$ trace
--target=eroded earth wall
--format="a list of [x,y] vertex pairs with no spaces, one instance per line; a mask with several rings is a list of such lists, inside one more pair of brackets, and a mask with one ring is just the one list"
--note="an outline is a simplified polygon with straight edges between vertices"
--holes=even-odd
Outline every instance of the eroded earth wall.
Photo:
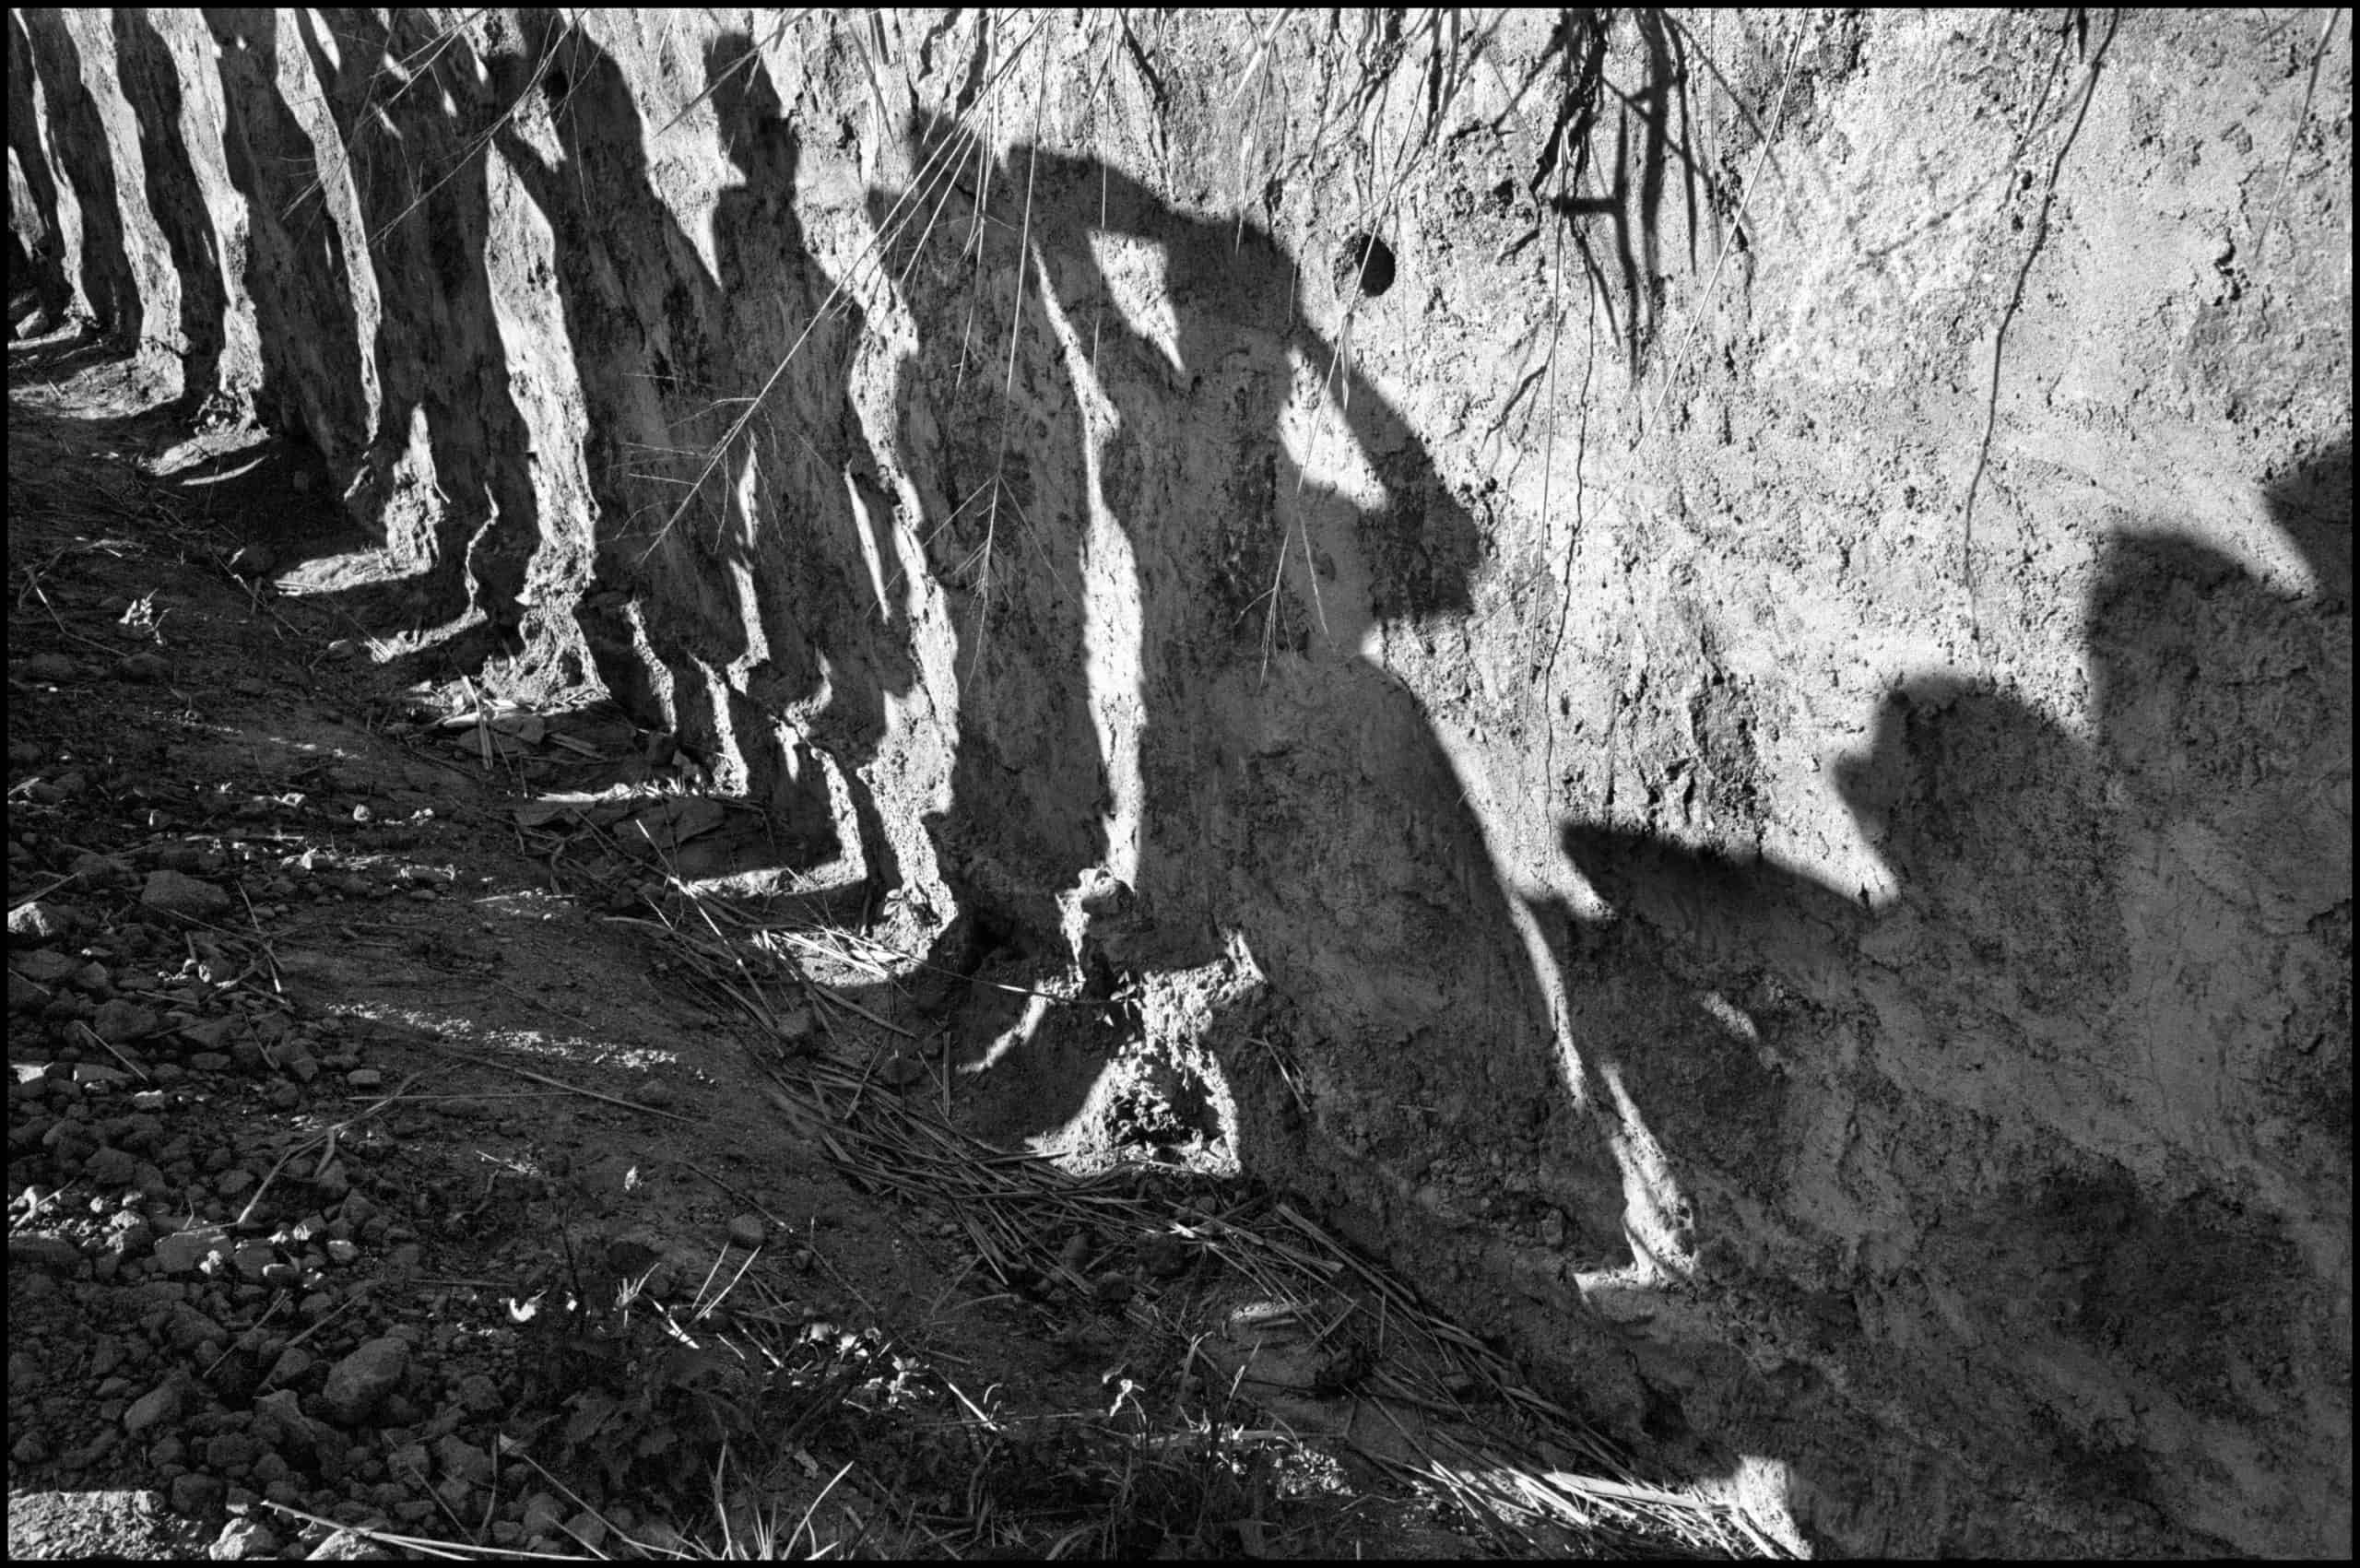
[[[1150,1042],[1211,1073],[1240,1157],[1661,1452],[1781,1490],[1804,1532],[1838,1550],[2349,1552],[2351,1487],[2351,37],[2332,13],[1373,13],[1293,29],[1244,17],[918,11],[724,25],[678,13],[11,11],[11,286],[113,336],[206,418],[257,417],[305,438],[374,546],[293,569],[412,647],[447,639],[512,687],[600,685],[909,910],[1093,954],[1138,981]],[[1017,1109],[1042,1131],[1085,1103],[1081,1079]]]

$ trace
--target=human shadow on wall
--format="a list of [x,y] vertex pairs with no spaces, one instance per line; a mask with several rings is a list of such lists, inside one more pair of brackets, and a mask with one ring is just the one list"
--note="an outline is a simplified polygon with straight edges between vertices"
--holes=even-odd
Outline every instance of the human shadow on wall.
[[868,905],[901,885],[899,860],[867,775],[886,733],[886,696],[905,697],[915,685],[889,495],[850,393],[853,358],[867,333],[864,313],[848,294],[832,288],[812,254],[796,214],[798,144],[769,73],[749,36],[725,33],[707,49],[705,70],[724,150],[741,180],[717,202],[714,223],[720,316],[714,328],[727,354],[726,379],[750,403],[749,457],[766,477],[759,503],[767,515],[740,519],[756,620],[767,654],[728,688],[732,734],[762,749],[761,760],[749,768],[749,791],[824,832],[828,802],[812,758],[821,753],[834,762],[853,812]]
[[670,737],[764,808],[781,843],[691,845],[681,870],[702,878],[825,859],[836,846],[820,751],[833,760],[853,808],[867,890],[879,895],[900,877],[866,771],[884,733],[884,698],[911,687],[900,598],[858,564],[866,554],[892,561],[884,517],[890,507],[847,388],[864,323],[812,260],[795,209],[797,145],[750,37],[726,33],[709,46],[705,72],[724,150],[741,178],[716,204],[712,269],[655,185],[637,103],[619,65],[577,29],[547,25],[534,64],[512,62],[503,86],[513,98],[537,86],[562,157],[553,163],[507,124],[495,140],[556,231],[557,283],[584,395],[590,480],[598,509],[593,583],[577,613],[602,680],[634,719]]
[[[1810,1079],[1850,1079],[1864,1107],[1938,1072],[1986,1112],[1928,1118],[1890,1154],[1910,1212],[1854,1218],[1922,1237],[1906,1258],[1868,1256],[1817,1295],[1762,1275],[1748,1287],[1868,1389],[1877,1350],[1852,1308],[1854,1287],[1883,1293],[1922,1272],[1965,1316],[1945,1357],[2024,1344],[2026,1303],[2073,1348],[2193,1409],[2262,1422],[2306,1369],[2329,1364],[2301,1326],[2317,1289],[2292,1226],[2350,1223],[2350,808],[2316,786],[2350,769],[2351,478],[2349,437],[2264,487],[2272,519],[2300,555],[2314,586],[2292,597],[2212,547],[2165,532],[2120,532],[2106,544],[2084,617],[2095,723],[2086,742],[2006,690],[1953,676],[1909,680],[1880,708],[1868,749],[1832,769],[1837,790],[1899,886],[1887,900],[1750,855],[1690,849],[1646,830],[1567,822],[1563,846],[1615,916],[1565,924],[1574,1032],[1616,1068],[1689,1191],[1670,1238],[1710,1273],[1744,1268],[1744,1247],[1714,1249],[1749,1210],[1785,1200],[1805,1132],[1786,1112]],[[2217,1106],[2193,1137],[2274,1126],[2269,1155],[2313,1212],[2284,1215],[2211,1189],[2165,1203],[2131,1169],[2178,1160],[2171,1115]],[[1809,1418],[1810,1400],[1792,1389],[1752,1404],[1729,1391],[1711,1425],[1762,1452],[1797,1452],[1764,1428]],[[1869,1025],[1848,1029],[1858,1063],[1835,1059],[1847,1006],[1939,1043],[1939,1061]],[[2024,1462],[2069,1479],[2087,1466],[2071,1434],[2054,1434],[2058,1452],[2028,1444]],[[2249,965],[2212,934],[2243,921],[2270,933],[2267,959]],[[1976,1141],[1985,1114],[2012,1149],[1998,1193],[1979,1175],[1996,1157]],[[2140,1459],[2134,1493],[2165,1503]],[[2165,1102],[2124,1100],[2150,1080]]]
[[378,407],[348,506],[372,519],[397,569],[390,595],[364,587],[358,595],[364,616],[384,627],[397,617],[425,639],[412,656],[472,669],[489,654],[514,648],[528,602],[527,575],[541,536],[527,423],[516,403],[487,261],[491,226],[485,136],[506,109],[463,33],[447,39],[426,13],[399,8],[302,12],[292,22],[344,148],[351,185],[367,229],[379,313],[370,357],[378,376]]
[[[6,50],[8,147],[23,183],[22,193],[30,211],[11,214],[12,228],[25,243],[28,277],[10,278],[11,296],[19,286],[30,286],[47,330],[62,326],[73,294],[64,271],[64,243],[59,213],[60,194],[41,139],[37,113],[33,47],[24,12],[12,8],[7,14],[8,46]],[[38,229],[30,238],[18,226]]]
[[[11,13],[41,86],[52,134],[47,146],[63,167],[50,174],[53,221],[56,215],[55,172],[71,183],[80,237],[79,289],[101,335],[117,342],[136,342],[144,323],[143,305],[122,226],[115,175],[104,124],[84,78],[82,55],[65,11],[53,8],[29,8]],[[15,103],[12,80],[12,116],[20,112]]]
[[[923,117],[913,128],[910,190],[871,193],[871,214],[919,323],[919,360],[905,387],[903,442],[926,501],[927,549],[958,629],[959,743],[949,808],[929,821],[947,879],[998,941],[1080,973],[1083,1001],[1121,993],[1126,978],[1205,967],[1242,949],[1268,983],[1261,999],[1233,998],[1203,1029],[1237,1102],[1239,1154],[1247,1168],[1311,1182],[1303,1103],[1276,1064],[1293,1025],[1319,1036],[1364,1102],[1457,1102],[1469,1121],[1539,1121],[1557,1102],[1532,985],[1460,783],[1416,697],[1382,662],[1386,639],[1441,637],[1468,607],[1480,530],[1399,413],[1309,323],[1296,259],[1257,224],[1183,213],[1110,164],[1020,146],[997,159],[949,122]],[[954,1051],[975,1118],[996,1136],[1053,1135],[1088,1104],[1127,1028],[1120,1007],[1054,1008],[1020,1044],[1021,997],[986,984]],[[1287,428],[1313,383],[1354,452],[1383,487],[1382,501],[1357,501],[1303,473]],[[1109,873],[1118,792],[1092,715],[1095,703],[1117,721],[1134,706],[1136,859],[1129,887]],[[1493,1057],[1454,1082],[1448,1055],[1482,1017],[1504,1020]],[[1130,267],[1124,289],[1167,330],[1134,319],[1108,268]]]
[[359,451],[367,437],[362,352],[353,302],[352,259],[344,254],[343,237],[321,203],[319,148],[290,110],[279,80],[283,72],[277,15],[266,8],[207,10],[204,18],[217,46],[221,86],[225,165],[245,207],[246,294],[254,303],[261,382],[255,393],[255,413],[270,430],[305,433],[319,451],[342,461]]
[[[254,68],[276,20],[266,15],[172,13],[116,11],[108,35],[80,34],[85,45],[112,53],[137,137],[141,173],[110,168],[100,230],[122,237],[124,213],[145,207],[155,222],[142,242],[156,242],[176,268],[181,329],[150,345],[136,341],[146,324],[136,294],[117,292],[115,309],[134,311],[125,320],[95,324],[90,336],[18,348],[10,354],[11,381],[107,370],[85,387],[85,407],[75,416],[95,438],[163,460],[154,472],[193,515],[230,518],[246,541],[269,544],[284,560],[354,540],[333,503],[327,454],[351,454],[360,445],[361,365],[335,346],[352,342],[348,282],[333,224],[291,246],[280,217],[315,193],[301,176],[316,162],[313,143],[279,100],[276,61]],[[244,212],[226,232],[195,178],[204,152],[184,138],[209,126],[185,106],[212,100],[217,54],[225,158]],[[30,112],[30,45],[12,53],[12,132],[37,208],[62,194]],[[227,355],[230,261],[265,328],[254,356]],[[66,144],[65,122],[53,122],[49,139],[71,187],[75,167],[92,159],[112,165],[117,146]],[[78,52],[67,24],[47,18],[62,32],[49,65],[64,65]],[[255,414],[279,439],[261,442],[237,429]],[[217,415],[205,443],[188,442],[190,418]],[[153,349],[179,350],[177,374],[161,374]],[[241,85],[270,95],[259,112],[241,96]],[[117,183],[140,178],[144,201]],[[102,26],[94,12],[71,26]],[[300,321],[298,345],[280,340]],[[317,206],[301,223],[318,224]]]
[[224,340],[227,298],[212,223],[183,130],[183,100],[178,64],[148,13],[139,8],[118,8],[112,12],[112,31],[123,86],[141,110],[132,117],[140,141],[146,198],[168,245],[179,288],[183,366],[182,408],[193,419],[215,394]]

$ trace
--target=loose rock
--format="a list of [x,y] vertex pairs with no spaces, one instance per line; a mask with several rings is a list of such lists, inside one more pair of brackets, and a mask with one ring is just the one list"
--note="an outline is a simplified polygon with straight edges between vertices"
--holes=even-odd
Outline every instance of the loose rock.
[[7,918],[7,932],[10,939],[30,942],[53,940],[70,934],[76,925],[76,915],[68,907],[48,901],[37,900],[9,911]]
[[16,955],[11,961],[13,973],[41,985],[51,985],[62,983],[81,967],[81,961],[69,954],[43,949]]
[[184,1385],[176,1378],[169,1380],[133,1403],[125,1411],[123,1420],[125,1432],[134,1436],[176,1418],[181,1409],[184,1393]]
[[215,1560],[239,1560],[272,1558],[280,1554],[283,1549],[279,1538],[256,1518],[231,1519],[209,1550],[208,1555]]
[[182,1515],[200,1515],[209,1513],[220,1504],[226,1495],[227,1484],[219,1478],[193,1471],[175,1478],[171,1483],[170,1495],[173,1511]]
[[174,870],[162,869],[150,873],[140,898],[145,905],[165,913],[203,918],[227,913],[234,902],[228,892],[218,887]]
[[407,1367],[409,1345],[400,1338],[383,1338],[368,1341],[333,1366],[319,1397],[320,1409],[331,1420],[346,1425],[359,1424],[368,1418],[402,1378]]
[[70,1242],[59,1237],[41,1234],[21,1234],[8,1237],[8,1257],[11,1269],[29,1267],[68,1273],[81,1262],[80,1251]]

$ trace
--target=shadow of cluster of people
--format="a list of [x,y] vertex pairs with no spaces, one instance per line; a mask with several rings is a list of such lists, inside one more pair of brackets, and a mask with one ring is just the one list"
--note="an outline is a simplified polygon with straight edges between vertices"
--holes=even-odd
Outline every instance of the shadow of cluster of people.
[[[1905,680],[1878,709],[1867,748],[1830,768],[1838,795],[1898,890],[1882,898],[1752,855],[1688,847],[1646,829],[1569,820],[1562,847],[1613,912],[1607,921],[1568,921],[1575,1032],[1617,1068],[1675,1159],[1690,1200],[1680,1220],[1705,1271],[1788,1301],[1799,1335],[1845,1363],[1853,1389],[1913,1397],[1910,1314],[1949,1319],[1933,1353],[1965,1358],[1995,1410],[2080,1407],[2094,1382],[2136,1390],[2142,1422],[2095,1438],[2068,1422],[2010,1457],[2054,1478],[2091,1474],[2090,1443],[2111,1452],[2112,1505],[2183,1512],[2165,1459],[2203,1421],[2260,1434],[2350,1354],[2330,1326],[2349,1310],[2350,1044],[2351,477],[2349,436],[2265,483],[2267,513],[2309,582],[2298,590],[2158,519],[2127,519],[2103,548],[2083,621],[2092,724],[2077,734],[2012,689],[1948,674]],[[1791,1244],[1842,1240],[1837,1264],[1767,1284],[1763,1235],[1715,1247],[1766,1216]],[[1789,1387],[1761,1437],[1812,1403]],[[1832,1149],[1812,1148],[1830,1114],[1846,1128]]]
[[[246,414],[300,439],[324,490],[295,517],[256,519],[288,568],[349,544],[330,513],[361,524],[374,559],[322,579],[422,671],[472,671],[494,655],[550,654],[561,683],[583,659],[636,721],[678,740],[679,762],[768,806],[808,861],[833,849],[829,772],[852,800],[867,880],[880,891],[898,879],[896,853],[862,772],[882,735],[886,701],[913,685],[898,562],[887,537],[893,509],[846,392],[864,322],[808,253],[795,206],[798,149],[761,58],[743,33],[714,39],[704,64],[726,162],[738,177],[714,210],[711,257],[659,190],[636,89],[588,29],[555,13],[497,14],[454,31],[424,13],[227,11],[114,14],[112,45],[136,113],[146,197],[177,275],[184,413]],[[13,16],[11,135],[45,254],[24,258],[53,320],[72,301],[111,332],[138,334],[145,308],[124,247],[111,149],[82,79],[91,40],[56,15]],[[59,201],[79,225],[77,280],[60,273]],[[539,276],[518,192],[550,231]],[[518,307],[554,285],[554,322]],[[218,148],[189,147],[217,104]],[[560,425],[579,440],[579,460],[550,446]],[[67,159],[65,199],[48,157]],[[36,124],[36,77],[52,130]]]
[[[2225,1078],[2248,1091],[2275,1079],[2282,998],[2300,1010],[2313,977],[2262,969],[2201,987],[2209,1014],[2177,1019],[2189,998],[2168,991],[2189,969],[2247,959],[2236,925],[2335,957],[2331,914],[2348,894],[2348,847],[2336,843],[2351,725],[2347,647],[2338,651],[2351,591],[2349,437],[2267,486],[2268,512],[2311,583],[2298,594],[2161,520],[2125,527],[2106,545],[2083,622],[2094,718],[2086,738],[2009,688],[1945,673],[1903,681],[1880,706],[1866,751],[1835,760],[1830,775],[1860,835],[1886,864],[1899,890],[1888,900],[1748,856],[1686,848],[1650,831],[1570,820],[1562,834],[1566,855],[1625,921],[1609,924],[1591,942],[1650,945],[1698,986],[1766,967],[1825,1001],[1901,967],[1897,979],[1963,1067],[2031,1072],[2043,1091],[2026,1109],[2073,1140],[2129,1147],[2119,1105],[2101,1104],[2134,1078],[2191,1103],[2184,1115],[2147,1104],[2134,1124],[2193,1137]],[[2330,1073],[2283,1107],[2295,1126],[2341,1141],[2351,1106]],[[2307,1052],[2328,1020],[2310,1019],[2293,1043]]]
[[[2116,536],[2085,613],[2096,721],[2084,738],[2007,689],[1948,675],[1905,681],[1835,783],[1900,890],[1893,900],[1611,822],[1566,821],[1561,848],[1620,918],[1599,925],[1549,910],[1555,975],[1537,967],[1448,748],[1386,650],[1463,634],[1485,532],[1402,413],[1314,323],[1353,302],[1313,297],[1317,269],[1257,222],[1189,214],[1108,162],[1023,146],[996,152],[943,118],[910,126],[905,187],[870,191],[867,216],[917,340],[895,383],[889,465],[858,407],[870,323],[815,256],[798,204],[802,151],[762,51],[742,32],[712,42],[702,75],[729,174],[703,243],[664,185],[642,92],[593,30],[554,12],[489,20],[490,55],[415,12],[206,13],[218,60],[223,165],[246,210],[238,245],[207,228],[179,89],[192,54],[148,13],[117,13],[114,53],[140,96],[148,203],[174,261],[192,395],[233,359],[224,321],[249,301],[259,347],[251,387],[205,386],[310,434],[345,496],[417,570],[404,615],[479,621],[513,648],[553,617],[632,715],[675,736],[808,842],[826,837],[840,788],[871,893],[902,885],[914,830],[890,823],[877,781],[893,709],[925,708],[950,749],[923,836],[962,914],[931,958],[963,974],[996,943],[1074,951],[1102,1000],[1128,976],[1247,964],[1257,998],[1208,1026],[1238,1088],[1245,1161],[1417,1218],[1402,1180],[1305,1150],[1473,1139],[1566,1168],[1592,1253],[1627,1262],[1613,1124],[1624,1091],[1703,1204],[1674,1218],[1692,1243],[1743,1200],[1778,1206],[1804,1078],[1931,1094],[2032,1130],[2009,1197],[1960,1189],[1953,1165],[1997,1147],[1989,1131],[1929,1133],[1894,1189],[1979,1236],[1996,1200],[2022,1222],[1968,1293],[1988,1315],[2056,1269],[2082,1270],[2071,1332],[2135,1362],[2141,1323],[2176,1342],[2230,1328],[2251,1280],[2300,1285],[2292,1232],[2140,1197],[2103,1166],[2217,1173],[2226,1125],[2274,1117],[2280,1146],[2245,1160],[2258,1214],[2349,1169],[2349,459],[2347,442],[2271,487],[2271,507],[2318,586],[2292,599],[2219,552],[2157,531]],[[141,320],[112,183],[69,29],[11,12],[11,143],[52,234],[65,196],[23,115],[19,77],[40,78],[81,217],[79,294],[104,323]],[[1012,1132],[1056,1127],[1087,1102],[1108,1042],[1095,1036],[993,1089]],[[2124,1250],[2202,1258],[2211,1281],[2125,1304],[2101,1280]],[[1313,1126],[1270,1042],[1292,1030],[1317,1054],[1327,1103],[1377,1122]],[[920,679],[927,595],[949,611],[950,689]],[[2174,1388],[2230,1377],[2227,1350],[2168,1362]],[[2122,1192],[2110,1240],[2058,1193]],[[538,286],[555,300],[549,332],[508,296]]]

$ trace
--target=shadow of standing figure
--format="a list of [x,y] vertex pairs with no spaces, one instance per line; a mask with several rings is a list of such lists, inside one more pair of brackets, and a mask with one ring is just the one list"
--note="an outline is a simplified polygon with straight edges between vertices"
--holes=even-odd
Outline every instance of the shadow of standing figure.
[[850,394],[851,365],[867,332],[863,312],[815,263],[796,213],[798,146],[765,64],[750,37],[726,33],[709,47],[704,66],[724,149],[742,182],[720,196],[714,225],[719,290],[716,337],[730,359],[728,383],[751,400],[746,466],[760,484],[749,492],[762,510],[758,524],[741,518],[743,552],[763,655],[730,685],[731,727],[743,749],[761,748],[763,761],[749,766],[749,787],[801,819],[825,821],[829,797],[813,752],[832,760],[850,800],[864,872],[865,901],[870,908],[902,883],[898,857],[866,774],[885,735],[886,697],[907,695],[914,682],[889,494]]
[[[674,392],[683,381],[701,385],[703,326],[713,309],[714,287],[702,258],[652,186],[638,102],[619,64],[581,31],[547,15],[529,18],[525,53],[493,62],[500,96],[514,107],[494,132],[494,144],[552,230],[555,281],[584,404],[583,442],[596,515],[590,588],[576,611],[597,674],[613,699],[635,722],[711,750],[719,732],[707,661],[695,632],[708,619],[727,621],[737,607],[696,603],[669,617],[645,614],[644,554],[656,541],[643,517],[666,502],[634,478],[635,461],[668,447]],[[726,584],[726,572],[682,572],[687,588]],[[521,127],[544,124],[558,156],[546,156]]]
[[[53,183],[56,174],[70,182],[74,222],[79,231],[79,290],[99,332],[111,342],[136,347],[143,326],[143,305],[124,229],[113,160],[100,111],[84,77],[83,49],[75,35],[77,18],[59,8],[25,8],[11,11],[12,49],[11,87],[12,140],[20,141],[19,159],[27,172],[28,194],[39,204],[45,195],[52,237],[62,238],[60,205],[69,194]],[[17,119],[32,114],[31,100],[18,103],[19,74],[27,63],[40,85],[49,133],[45,139],[29,117],[19,130]],[[53,171],[47,160],[53,153],[58,165]],[[38,185],[29,171],[39,165]]]
[[183,103],[178,64],[148,10],[121,7],[113,12],[112,29],[119,68],[125,90],[152,110],[134,116],[140,145],[146,199],[170,250],[179,289],[183,364],[182,411],[198,419],[219,389],[216,383],[224,344],[227,299],[212,223],[183,132]]
[[11,230],[23,249],[29,277],[10,272],[10,290],[30,284],[40,309],[39,332],[53,331],[63,325],[72,301],[73,289],[64,271],[64,235],[60,226],[60,191],[47,157],[40,125],[32,39],[24,12],[13,8],[6,15],[7,131],[12,167],[22,183],[11,218]]
[[446,38],[425,14],[398,8],[290,13],[288,22],[303,43],[346,148],[354,189],[368,226],[379,309],[372,360],[382,380],[361,501],[374,511],[387,546],[417,576],[396,591],[409,614],[467,640],[446,650],[464,668],[490,652],[517,647],[526,607],[526,578],[542,534],[527,423],[516,402],[487,259],[492,220],[485,136],[504,115],[506,101],[463,29]]
[[[1194,970],[1244,955],[1351,1082],[1339,1101],[1457,1104],[1469,1115],[1538,1125],[1556,1097],[1537,991],[1462,782],[1421,703],[1388,662],[1403,642],[1459,638],[1481,534],[1402,416],[1310,322],[1297,261],[1259,224],[1185,214],[1109,163],[1020,145],[996,159],[950,121],[922,117],[913,128],[911,191],[872,194],[871,210],[920,324],[921,351],[904,410],[904,443],[927,494],[931,556],[959,613],[959,745],[949,809],[929,822],[955,891],[991,920],[1049,952],[1071,942],[1085,997],[1131,977]],[[1048,1133],[1082,1110],[1100,1083],[1105,1041],[1058,1042],[1047,1027],[1020,1048],[998,1042],[973,1096],[997,1131]],[[1234,999],[1204,1024],[1234,1095],[1241,1159],[1303,1169],[1299,1103],[1262,1047],[1243,1048],[1253,1004]],[[1455,1082],[1434,1042],[1499,1020],[1479,1087]]]
[[[820,752],[832,759],[851,799],[867,890],[879,894],[899,879],[898,863],[863,772],[884,732],[884,695],[910,686],[899,602],[868,583],[864,556],[891,560],[887,501],[847,390],[863,324],[841,295],[831,305],[796,217],[796,145],[752,40],[726,33],[709,47],[705,72],[724,150],[741,177],[715,206],[712,270],[654,183],[637,100],[619,64],[578,29],[547,22],[536,60],[509,65],[516,96],[536,84],[560,156],[553,162],[513,126],[497,142],[557,233],[557,280],[584,396],[592,491],[599,506],[593,584],[579,611],[586,641],[607,688],[631,716],[716,762],[720,782],[764,807],[808,862],[825,857],[834,832]],[[696,499],[641,477],[686,445]],[[583,194],[595,188],[608,198],[594,212]]]

